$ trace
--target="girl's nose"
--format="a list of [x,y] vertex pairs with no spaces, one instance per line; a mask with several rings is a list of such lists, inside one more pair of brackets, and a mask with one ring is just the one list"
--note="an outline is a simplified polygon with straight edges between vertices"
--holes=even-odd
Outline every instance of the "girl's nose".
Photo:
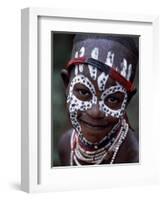
[[91,117],[95,119],[101,119],[105,117],[105,116],[104,112],[100,110],[100,106],[98,101],[97,103],[92,105],[91,109],[89,109],[87,110],[87,114]]

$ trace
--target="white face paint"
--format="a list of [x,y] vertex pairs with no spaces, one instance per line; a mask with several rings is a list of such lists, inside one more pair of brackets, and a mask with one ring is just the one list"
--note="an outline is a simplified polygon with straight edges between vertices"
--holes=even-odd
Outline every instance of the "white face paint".
[[[88,65],[89,70],[90,74],[90,77],[94,80],[96,80],[97,74],[97,68],[91,65]],[[92,51],[91,54],[91,58],[98,60],[99,54],[99,50],[96,46]]]
[[[75,74],[77,77],[78,71],[78,65],[75,65]],[[75,56],[73,57],[78,58],[78,52],[75,52]]]
[[78,65],[75,65],[75,74],[77,77],[78,73]]
[[79,64],[79,70],[82,74],[83,70],[83,64]]
[[93,80],[96,80],[97,73],[97,69],[91,65],[88,65],[89,71],[90,72],[90,76],[91,76]]
[[124,58],[121,64],[122,70],[121,71],[121,75],[124,77],[126,77],[127,71],[127,60]]
[[126,77],[128,81],[130,80],[132,68],[132,64],[129,64],[128,69],[127,77]]
[[[83,57],[85,53],[85,48],[83,47],[82,46],[79,52],[79,57]],[[83,72],[83,67],[84,65],[83,64],[79,64],[79,71],[82,72]]]
[[98,60],[99,54],[99,48],[95,47],[92,51],[91,53],[91,57],[94,59]]
[[85,48],[83,47],[82,46],[79,52],[79,57],[83,57],[85,53]]
[[105,64],[111,67],[113,66],[114,60],[114,53],[110,51],[108,51],[106,60]]
[[78,58],[78,52],[76,50],[75,55],[75,56],[73,57]]
[[[110,116],[109,115],[116,118],[119,118],[124,115],[124,113],[127,101],[127,93],[125,89],[120,85],[117,83],[118,84],[107,89],[102,93],[101,98],[102,100],[99,102],[100,106],[100,110],[104,112],[106,117]],[[124,94],[124,99],[122,103],[120,108],[117,110],[113,110],[115,109],[110,108],[105,104],[105,100],[108,96],[112,94],[116,93],[119,92],[120,92]]]
[[124,57],[123,60],[121,64],[121,69],[120,74],[125,78],[128,80],[130,79],[132,67],[132,64],[130,64],[128,65],[127,61]]
[[[69,90],[69,94],[67,98],[67,103],[69,103],[69,112],[71,121],[73,126],[78,133],[79,134],[81,134],[81,128],[77,118],[78,111],[82,111],[83,112],[89,109],[91,109],[93,104],[95,104],[99,103],[99,107],[102,112],[104,112],[106,117],[110,116],[109,115],[115,118],[119,118],[123,116],[126,105],[127,99],[127,93],[125,89],[120,85],[118,83],[114,86],[112,86],[109,88],[108,88],[102,93],[99,101],[97,101],[97,98],[95,88],[91,81],[85,76],[81,74],[74,77],[71,82]],[[117,93],[115,92],[119,92],[124,93],[124,99],[122,103],[120,108],[117,110],[112,110],[114,109],[108,107],[105,103],[105,99],[111,94]],[[91,99],[88,101],[83,101],[77,98],[73,92],[74,88],[75,85],[79,83],[82,84],[89,89],[89,90],[91,94]],[[104,84],[100,85],[102,83],[98,84],[100,90],[104,89],[108,77],[107,77]],[[103,73],[101,73],[98,78],[98,82],[99,81],[103,78],[100,77],[104,77]]]
[[[75,56],[74,57],[76,58],[83,57],[85,53],[85,49],[86,48],[82,47],[81,48],[78,53],[78,51],[75,52]],[[78,72],[83,72],[83,66],[85,65],[81,64],[78,64],[80,65],[75,65],[75,75],[78,75]]]
[[[97,102],[97,97],[95,95],[95,89],[93,85],[89,79],[83,75],[79,75],[75,77],[74,77],[72,81],[71,82],[69,90],[69,94],[67,99],[67,103],[69,103],[69,112],[71,121],[73,126],[77,131],[79,134],[81,130],[79,122],[77,120],[77,112],[80,111],[86,111],[86,110],[91,108],[93,104],[96,104]],[[82,101],[76,97],[73,93],[74,86],[79,83],[82,84],[87,87],[92,95],[92,99],[89,101]]]
[[[89,74],[91,79],[98,82],[97,83],[98,89],[102,92],[101,97],[100,95],[98,102],[97,99],[98,99],[94,85],[89,78],[85,76],[82,74],[84,70],[83,66],[85,65],[81,64],[75,66],[75,77],[72,79],[69,90],[69,94],[67,98],[67,102],[69,105],[69,112],[71,121],[74,128],[80,136],[81,135],[81,129],[80,124],[77,119],[78,113],[78,111],[83,112],[87,110],[92,108],[93,104],[99,104],[99,108],[105,115],[105,117],[111,116],[111,117],[119,119],[120,118],[124,115],[124,112],[126,107],[127,97],[127,93],[125,89],[120,85],[117,83],[109,88],[106,88],[106,84],[109,77],[109,75],[103,72],[98,75],[97,74],[97,68],[91,65],[88,65]],[[108,51],[105,63],[107,65],[110,67],[115,67],[115,70],[128,80],[130,79],[132,69],[132,65],[130,64],[128,65],[127,61],[124,57],[121,64],[121,66],[114,66],[114,60],[116,55],[112,51]],[[82,84],[86,87],[87,87],[90,92],[92,98],[88,101],[84,101],[80,100],[73,92],[74,88],[74,86],[79,83]],[[106,100],[108,96],[118,92],[120,92],[124,94],[124,98],[119,109],[113,109],[109,107]],[[91,58],[96,59],[98,60],[99,56],[99,48],[96,47],[92,49],[91,54]],[[85,53],[85,47],[81,47],[80,50],[75,53],[75,58],[83,57]]]
[[[114,67],[114,69],[118,72],[125,78],[128,80],[130,80],[132,68],[132,64],[128,64],[128,60],[127,62],[126,58],[123,58],[122,63],[121,61],[120,66],[114,66],[114,61],[116,54],[113,52],[108,50],[105,62],[105,64],[109,66],[110,67]],[[93,80],[96,80],[97,78],[97,68],[91,65],[88,65],[90,76]],[[76,51],[74,56],[75,58],[84,57],[85,53],[86,50],[84,46],[82,46],[79,51]],[[91,58],[98,60],[99,56],[99,49],[98,47],[94,47],[91,52]],[[82,74],[84,65],[82,64],[78,64],[80,65],[76,65],[76,76],[80,71]]]
[[109,75],[106,75],[103,71],[98,77],[97,81],[99,90],[102,91],[106,90],[105,89],[105,86],[108,79]]

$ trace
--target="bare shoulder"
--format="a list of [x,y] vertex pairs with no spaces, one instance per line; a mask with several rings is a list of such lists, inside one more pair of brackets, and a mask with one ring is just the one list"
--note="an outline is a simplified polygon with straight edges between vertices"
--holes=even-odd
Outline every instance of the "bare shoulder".
[[70,165],[70,151],[71,151],[70,147],[70,143],[72,131],[72,129],[69,130],[62,134],[61,138],[60,138],[58,147],[59,153],[59,155],[61,163],[62,166],[66,166]]
[[127,136],[125,140],[122,144],[119,150],[119,152],[117,156],[116,163],[138,163],[139,161],[139,145],[138,140],[136,136],[135,132],[130,129],[129,130]]

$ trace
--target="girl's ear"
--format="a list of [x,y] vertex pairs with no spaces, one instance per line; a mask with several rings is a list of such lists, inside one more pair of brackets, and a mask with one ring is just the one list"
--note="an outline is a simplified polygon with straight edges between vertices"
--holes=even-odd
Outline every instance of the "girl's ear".
[[61,76],[64,83],[65,88],[67,88],[67,87],[69,83],[70,77],[69,73],[66,69],[62,69],[61,72]]

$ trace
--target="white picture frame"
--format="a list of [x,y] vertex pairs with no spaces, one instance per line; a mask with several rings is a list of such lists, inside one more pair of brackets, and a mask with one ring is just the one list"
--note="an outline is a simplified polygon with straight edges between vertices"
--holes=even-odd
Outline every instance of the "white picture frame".
[[[151,116],[149,116],[149,106],[153,104],[156,100],[153,96],[158,94],[156,88],[158,80],[152,81],[154,70],[157,78],[158,66],[158,16],[142,16],[123,14],[98,12],[94,12],[71,10],[60,10],[40,8],[26,8],[22,10],[21,33],[22,49],[21,47],[22,59],[21,61],[22,69],[21,75],[22,79],[22,86],[21,90],[22,94],[22,122],[21,130],[22,134],[21,145],[21,184],[22,190],[27,192],[48,191],[53,191],[77,189],[89,189],[104,188],[131,185],[136,185],[153,184],[158,183],[159,176],[158,171],[158,163],[157,144],[153,142],[153,137],[158,137],[157,122],[155,115],[157,111],[154,108],[150,107]],[[139,164],[129,165],[100,166],[76,168],[72,167],[58,168],[51,168],[51,83],[51,44],[50,31],[56,31],[79,32],[85,32],[90,32],[126,34],[134,34],[141,35],[140,48],[140,67],[139,65],[140,74],[140,160]],[[155,95],[151,96],[151,91]]]

